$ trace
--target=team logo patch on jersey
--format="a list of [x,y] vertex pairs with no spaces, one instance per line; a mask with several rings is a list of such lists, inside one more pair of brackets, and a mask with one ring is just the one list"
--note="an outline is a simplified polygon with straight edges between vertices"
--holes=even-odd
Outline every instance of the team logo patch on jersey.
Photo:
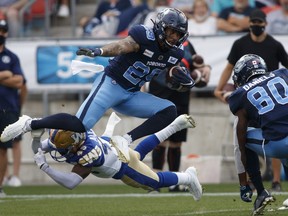
[[145,49],[143,55],[147,56],[151,58],[154,54],[155,53],[149,50]]
[[11,58],[8,56],[6,55],[2,57],[2,62],[6,64],[7,64],[11,62]]
[[146,32],[146,36],[148,40],[150,40],[154,41],[155,40],[155,36],[153,30],[149,28],[145,27],[147,26],[141,25],[145,28]]
[[174,57],[170,56],[168,60],[169,63],[176,64],[176,63],[178,59]]

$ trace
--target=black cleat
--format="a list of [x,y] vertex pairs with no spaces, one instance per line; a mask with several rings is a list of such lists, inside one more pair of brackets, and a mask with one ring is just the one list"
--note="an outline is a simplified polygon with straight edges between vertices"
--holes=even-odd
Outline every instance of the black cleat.
[[254,203],[254,208],[252,214],[252,216],[262,215],[265,208],[268,204],[270,204],[276,200],[267,190],[263,190],[261,194],[257,196],[257,197]]

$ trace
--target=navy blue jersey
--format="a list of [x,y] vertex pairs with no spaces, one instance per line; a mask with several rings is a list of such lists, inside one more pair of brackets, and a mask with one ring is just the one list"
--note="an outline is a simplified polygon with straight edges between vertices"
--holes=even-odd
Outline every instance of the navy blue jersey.
[[[19,112],[20,106],[19,102],[18,89],[8,87],[1,85],[0,86],[0,110],[6,110]],[[3,71],[8,70],[15,74],[24,76],[21,68],[19,58],[12,52],[6,48],[4,48],[4,49],[0,54],[0,74],[2,70]]]
[[247,111],[249,121],[257,121],[259,124],[263,132],[263,137],[268,140],[277,140],[286,137],[288,134],[288,69],[278,69],[266,75],[254,79],[246,84],[242,86],[233,92],[229,99],[229,104],[231,112],[234,114],[239,110],[244,109]]
[[139,51],[135,53],[129,53],[124,55],[120,55],[110,60],[110,63],[105,69],[106,74],[112,78],[121,86],[126,89],[130,91],[138,91],[145,83],[150,81],[152,77],[158,74],[165,69],[174,66],[180,62],[184,55],[183,47],[179,48],[173,48],[166,52],[161,51],[152,29],[147,27],[143,25],[136,25],[131,28],[128,34],[140,45]]

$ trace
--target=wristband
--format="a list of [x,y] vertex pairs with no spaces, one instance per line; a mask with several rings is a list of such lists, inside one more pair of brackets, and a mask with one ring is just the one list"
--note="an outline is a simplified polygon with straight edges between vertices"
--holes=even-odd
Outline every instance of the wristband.
[[99,48],[97,48],[93,51],[93,55],[96,56],[101,56],[103,53],[103,49]]
[[49,166],[47,163],[44,163],[40,165],[40,169],[44,171],[44,173]]

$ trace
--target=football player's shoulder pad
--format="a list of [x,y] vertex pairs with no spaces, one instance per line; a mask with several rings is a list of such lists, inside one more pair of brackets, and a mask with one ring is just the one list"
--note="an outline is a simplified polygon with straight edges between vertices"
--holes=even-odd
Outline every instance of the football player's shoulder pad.
[[155,36],[153,31],[152,28],[147,27],[143,25],[135,25],[129,30],[128,35],[130,35],[138,44],[142,44],[147,42],[150,41],[155,41]]

